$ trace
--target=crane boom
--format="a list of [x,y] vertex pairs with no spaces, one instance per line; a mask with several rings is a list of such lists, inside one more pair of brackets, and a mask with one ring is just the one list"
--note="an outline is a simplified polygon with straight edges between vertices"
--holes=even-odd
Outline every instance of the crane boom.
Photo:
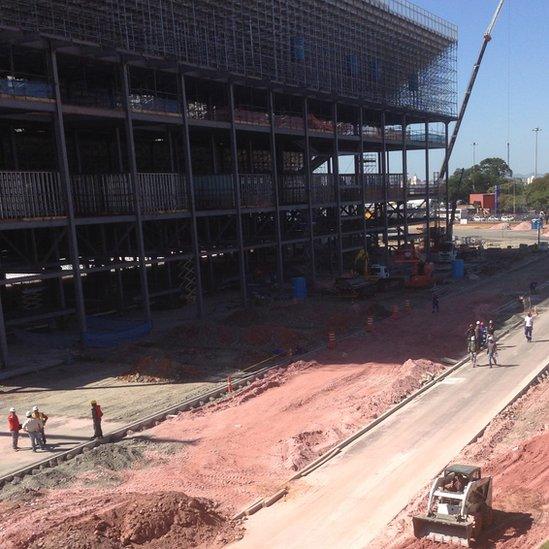
[[448,163],[454,147],[460,127],[466,111],[467,107],[478,73],[486,48],[491,39],[491,35],[503,6],[505,0],[500,0],[486,31],[483,36],[483,41],[466,90],[460,109],[457,120],[450,139],[439,175],[439,179],[443,179],[448,168]]

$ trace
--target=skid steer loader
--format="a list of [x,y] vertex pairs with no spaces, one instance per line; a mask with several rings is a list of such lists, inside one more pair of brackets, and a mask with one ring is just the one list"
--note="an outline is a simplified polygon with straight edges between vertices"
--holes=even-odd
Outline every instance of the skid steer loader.
[[439,477],[434,481],[430,491],[426,515],[413,516],[413,522],[414,534],[417,538],[426,537],[435,541],[451,543],[469,547],[472,538],[476,539],[485,526],[492,523],[492,477],[481,477],[481,472],[479,467],[455,464],[447,467]]

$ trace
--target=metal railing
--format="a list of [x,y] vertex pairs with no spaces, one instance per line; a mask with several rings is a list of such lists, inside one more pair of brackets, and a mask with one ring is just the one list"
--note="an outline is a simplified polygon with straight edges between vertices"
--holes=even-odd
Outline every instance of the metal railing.
[[[308,203],[306,180],[305,175],[295,174],[283,175],[281,179],[281,187],[280,200],[282,205],[302,205]],[[311,188],[313,204],[332,203],[335,199],[335,192],[333,175],[322,173],[320,174],[312,174],[312,186]]]
[[53,86],[44,80],[39,80],[31,78],[15,76],[4,72],[0,74],[0,95],[6,95],[25,99],[36,100],[44,100],[53,98]]
[[132,187],[129,174],[76,174],[71,176],[72,190],[76,216],[127,215],[135,212]]
[[66,215],[66,204],[59,173],[44,171],[8,171],[0,172],[0,219],[5,220],[60,217]]
[[169,114],[176,114],[180,112],[180,105],[177,95],[167,96],[169,95],[159,96],[152,94],[146,90],[139,90],[133,89],[130,94],[129,101],[131,110],[136,111],[142,111],[157,112]]
[[274,192],[273,183],[271,175],[259,174],[244,174],[240,175],[241,197],[241,204],[243,208],[255,208],[270,207],[274,206]]
[[193,176],[196,206],[197,210],[216,210],[233,209],[235,206],[235,197],[233,180],[233,176],[229,174],[227,175],[213,175]]
[[62,89],[61,92],[64,104],[95,108],[116,109],[123,109],[123,104],[122,95],[117,93],[113,93],[107,90],[88,92],[84,90],[74,90]]
[[139,173],[138,176],[141,192],[141,207],[143,212],[147,214],[183,211],[188,209],[188,202],[184,176],[177,173]]
[[[66,215],[66,202],[59,173],[42,171],[0,171],[0,220],[58,217]],[[135,212],[133,189],[130,174],[71,174],[71,184],[76,216],[128,215]],[[177,173],[138,173],[138,180],[141,193],[141,207],[143,212],[149,214],[183,211],[188,210],[188,199],[184,176]],[[232,175],[218,175],[194,176],[196,206],[198,210],[235,209],[235,195]],[[241,208],[270,208],[274,206],[274,186],[271,174],[240,174]],[[301,174],[280,175],[280,204],[285,205],[304,205],[308,203],[306,177]],[[314,205],[335,203],[334,174],[314,173],[311,179],[312,201]],[[354,174],[339,174],[340,197],[342,202],[361,203],[362,191],[359,178]],[[378,174],[364,174],[366,203],[382,202],[385,198],[382,176]],[[402,174],[388,174],[387,197],[389,201],[404,200]],[[408,199],[424,197],[426,192],[426,184],[408,185]],[[443,188],[438,180],[429,184],[431,195],[434,199]]]

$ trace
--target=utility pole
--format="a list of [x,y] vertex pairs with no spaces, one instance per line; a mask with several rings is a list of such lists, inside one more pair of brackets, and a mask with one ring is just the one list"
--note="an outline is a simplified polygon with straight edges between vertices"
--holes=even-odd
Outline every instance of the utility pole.
[[535,134],[535,143],[534,164],[534,179],[536,179],[538,175],[538,135],[541,130],[542,132],[541,128],[537,127],[532,130]]
[[474,142],[472,144],[472,162],[473,168],[476,164],[476,148],[477,144],[478,143]]

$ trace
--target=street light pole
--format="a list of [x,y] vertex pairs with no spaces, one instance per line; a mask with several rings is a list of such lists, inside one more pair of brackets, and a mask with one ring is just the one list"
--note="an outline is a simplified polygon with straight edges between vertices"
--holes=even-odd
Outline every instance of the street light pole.
[[538,135],[541,130],[541,128],[537,127],[532,130],[535,134],[535,145],[534,166],[534,179],[536,179],[538,175]]
[[474,142],[472,144],[472,152],[473,166],[475,166],[476,162],[476,148],[477,144],[478,143]]

